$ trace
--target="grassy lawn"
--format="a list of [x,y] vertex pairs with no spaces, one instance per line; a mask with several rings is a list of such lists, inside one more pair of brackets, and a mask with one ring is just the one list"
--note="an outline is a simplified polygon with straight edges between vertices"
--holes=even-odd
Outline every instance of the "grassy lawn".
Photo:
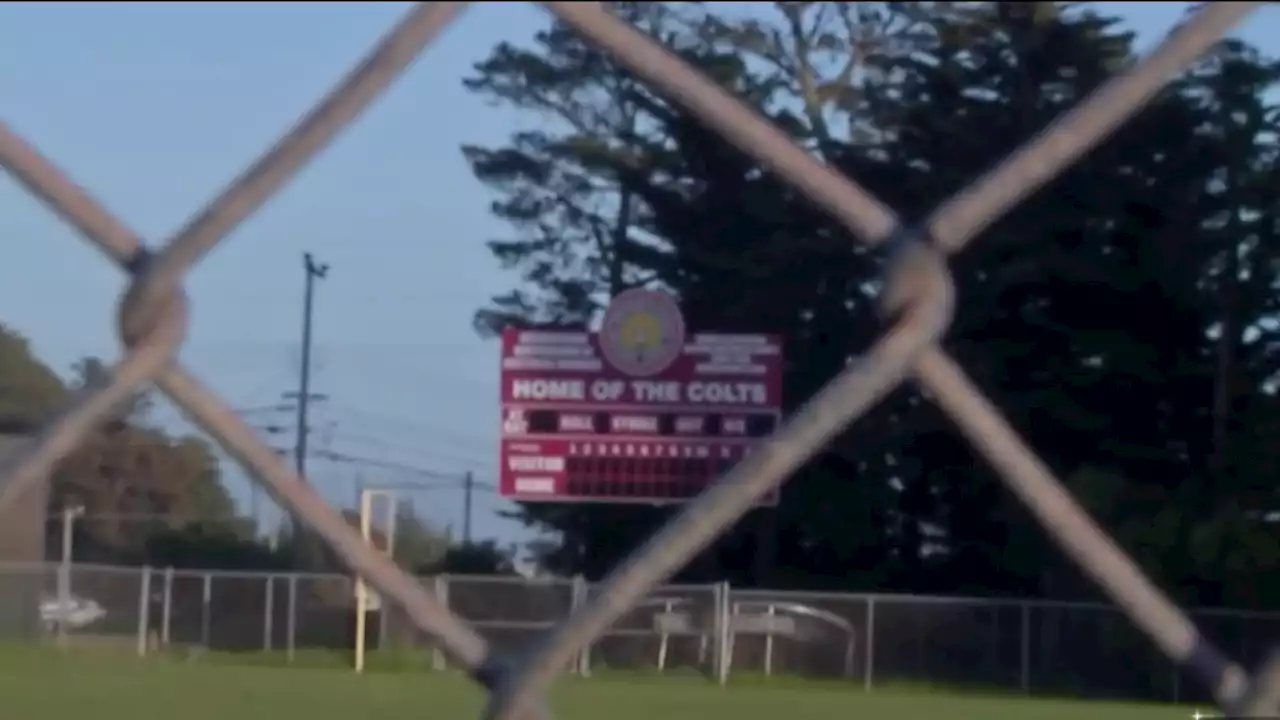
[[[439,673],[393,673],[356,676],[349,671],[243,667],[193,662],[145,661],[116,657],[61,656],[54,653],[0,651],[0,716],[17,720],[143,720],[168,716],[191,720],[360,720],[364,718],[478,718],[483,695],[458,675]],[[611,677],[584,680],[569,678],[558,684],[550,699],[557,720],[846,720],[891,717],[912,720],[934,717],[955,720],[1186,720],[1189,709],[1164,705],[1114,704],[875,691],[828,684],[750,682],[719,689],[701,678]]]

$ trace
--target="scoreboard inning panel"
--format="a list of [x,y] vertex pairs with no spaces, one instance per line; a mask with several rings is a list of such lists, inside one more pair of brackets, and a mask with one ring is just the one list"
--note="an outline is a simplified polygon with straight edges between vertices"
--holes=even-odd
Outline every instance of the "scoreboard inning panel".
[[610,435],[658,438],[695,437],[704,438],[763,438],[771,434],[777,426],[777,413],[690,414],[686,413],[622,413],[605,411],[587,412],[544,409],[519,410],[523,420],[525,433],[537,435]]
[[562,500],[659,503],[684,501],[701,493],[710,482],[722,475],[750,451],[751,446],[772,433],[779,421],[778,413],[740,413],[696,415],[676,412],[648,414],[509,408],[504,432],[509,470],[519,475],[512,490],[519,494],[553,495]]

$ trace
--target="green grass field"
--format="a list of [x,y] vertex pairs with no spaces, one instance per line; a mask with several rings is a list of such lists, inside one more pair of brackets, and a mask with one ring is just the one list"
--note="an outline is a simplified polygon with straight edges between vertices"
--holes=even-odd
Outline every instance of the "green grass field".
[[[482,706],[482,694],[459,675],[435,673],[394,673],[356,676],[349,671],[246,667],[196,662],[148,661],[117,657],[62,656],[51,651],[0,651],[0,716],[17,720],[147,720],[166,716],[187,720],[362,720],[366,718],[476,718]],[[551,706],[558,720],[847,720],[889,717],[909,719],[936,717],[957,720],[1183,720],[1191,714],[1188,708],[1164,705],[1116,704],[881,691],[868,692],[842,685],[755,681],[719,688],[700,678],[619,677],[562,680],[551,694]]]

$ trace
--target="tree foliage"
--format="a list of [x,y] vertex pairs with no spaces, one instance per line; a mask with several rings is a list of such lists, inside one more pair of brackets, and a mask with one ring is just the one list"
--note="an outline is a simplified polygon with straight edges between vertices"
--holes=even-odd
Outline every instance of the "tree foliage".
[[[951,263],[961,301],[945,346],[1104,526],[1166,586],[1191,603],[1260,606],[1280,602],[1280,541],[1268,516],[1275,513],[1277,331],[1276,112],[1267,93],[1277,79],[1277,63],[1242,42],[1228,39],[1156,97],[1146,110],[995,224]],[[674,291],[693,330],[776,332],[786,338],[786,400],[796,407],[885,331],[874,302],[884,263],[796,191],[557,23],[523,46],[503,43],[477,66],[466,87],[490,101],[528,113],[533,123],[500,148],[464,147],[475,175],[495,192],[493,211],[512,231],[489,244],[497,262],[513,274],[513,290],[477,312],[477,328],[486,335],[503,326],[589,326],[611,294],[640,284]],[[1099,9],[1063,3],[777,3],[744,17],[712,4],[612,3],[632,25],[669,45],[830,165],[862,184],[910,220],[923,218],[1133,60],[1132,34]],[[685,578],[810,587],[1087,597],[1093,592],[942,413],[912,388],[903,388],[846,431],[791,479],[777,511],[756,511],[685,569]],[[536,505],[521,509],[523,521],[561,534],[544,559],[555,570],[599,576],[666,517],[665,511],[631,507]],[[761,566],[762,548],[773,553],[773,567]]]
[[492,540],[452,545],[437,561],[421,566],[419,572],[428,575],[442,574],[461,575],[510,575],[515,573],[514,565],[511,555]]
[[[244,541],[253,541],[251,530],[237,519],[234,503],[222,482],[218,461],[207,443],[194,437],[177,437],[146,424],[149,399],[141,393],[119,410],[113,420],[94,430],[53,472],[49,511],[53,516],[70,507],[81,508],[74,537],[77,560],[105,562],[143,562],[162,559],[150,557],[155,547],[174,548],[180,539],[183,557],[191,557],[200,538],[219,537],[213,545],[226,544],[220,534],[207,532],[209,527],[222,527],[221,533],[239,533]],[[36,358],[27,342],[13,331],[0,325],[0,421],[14,434],[30,433],[74,393],[104,380],[108,369],[100,359],[88,357],[75,364],[69,384]],[[52,549],[60,546],[61,523],[50,522],[46,546]]]
[[35,358],[27,340],[10,328],[0,325],[0,428],[3,432],[17,434],[27,432],[42,419],[55,410],[66,397],[67,391],[62,382],[54,372]]
[[146,562],[151,566],[184,569],[196,569],[268,571],[288,570],[292,565],[292,555],[280,548],[273,548],[255,538],[250,528],[239,529],[225,524],[193,522],[178,528],[161,527],[148,534],[144,546]]

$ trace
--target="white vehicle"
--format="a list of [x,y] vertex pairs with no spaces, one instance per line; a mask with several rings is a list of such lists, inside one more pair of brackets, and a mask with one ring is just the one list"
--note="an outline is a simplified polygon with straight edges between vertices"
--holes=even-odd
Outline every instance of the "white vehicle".
[[42,623],[47,630],[52,631],[57,629],[61,623],[68,629],[75,630],[87,627],[103,619],[107,614],[105,610],[97,601],[72,595],[62,598],[52,595],[46,595],[41,598],[39,609]]

